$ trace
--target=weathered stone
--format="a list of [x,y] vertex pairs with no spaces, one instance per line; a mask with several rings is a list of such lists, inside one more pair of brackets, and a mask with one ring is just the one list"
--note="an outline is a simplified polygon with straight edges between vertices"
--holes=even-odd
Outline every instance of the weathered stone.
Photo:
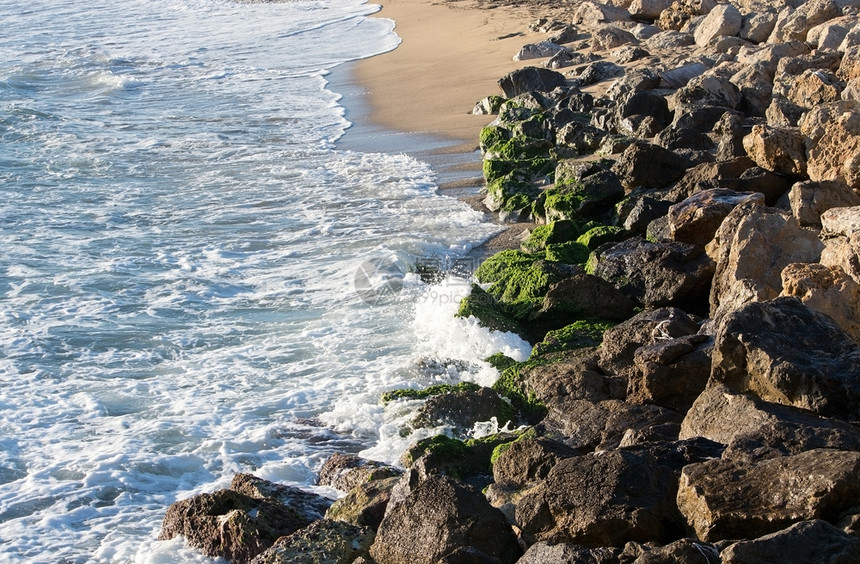
[[672,4],[672,0],[633,0],[627,10],[633,18],[644,20],[656,20],[660,15],[662,11],[668,9]]
[[806,109],[790,101],[781,95],[774,95],[771,100],[770,104],[765,111],[765,117],[769,126],[779,128],[797,127],[803,114]]
[[791,87],[786,98],[800,107],[809,108],[818,105],[839,100],[843,86],[838,81],[835,75],[827,71],[817,69],[804,71],[801,75],[794,77]]
[[560,73],[547,69],[535,67],[526,67],[514,71],[499,80],[498,83],[506,98],[512,98],[518,95],[534,91],[543,92],[549,92],[556,88],[566,84],[566,78]]
[[399,492],[393,495],[379,529],[370,553],[374,560],[380,564],[433,564],[458,549],[469,547],[483,554],[488,559],[497,558],[504,564],[513,564],[521,554],[516,538],[502,513],[491,506],[480,492],[445,476],[431,476],[421,481],[409,471],[398,484]]
[[583,87],[624,75],[624,68],[612,62],[604,61],[596,61],[588,64],[580,73],[575,81],[578,86]]
[[319,520],[307,527],[288,536],[280,538],[275,544],[253,560],[251,564],[352,564],[358,557],[369,557],[369,551],[374,539],[374,533],[372,529],[361,527],[338,521]]
[[716,5],[715,0],[674,0],[667,8],[660,12],[656,25],[663,30],[673,30],[680,31],[686,27],[693,18],[706,14],[712,10]]
[[820,518],[834,521],[843,510],[860,503],[860,452],[849,452],[826,449],[818,449],[799,454],[753,462],[744,462],[719,459],[688,465],[682,471],[677,497],[678,507],[700,539],[711,542],[731,538],[754,538],[774,532],[799,521]]
[[741,38],[757,44],[766,42],[775,27],[777,16],[775,13],[767,11],[755,11],[749,13],[744,16],[742,25],[738,34]]
[[679,437],[683,440],[699,437],[729,445],[722,458],[753,460],[796,454],[813,449],[826,448],[842,450],[860,450],[860,428],[836,419],[824,418],[800,409],[764,401],[750,394],[738,394],[721,384],[713,383],[699,396],[687,413],[682,423]]
[[817,49],[823,51],[837,51],[840,45],[850,30],[857,24],[857,20],[855,16],[843,16],[818,24],[809,30],[806,37],[806,41]]
[[576,564],[619,564],[617,553],[621,551],[614,548],[608,547],[590,548],[569,543],[538,542],[529,547],[529,548],[517,564],[540,564],[555,563]]
[[693,195],[681,202],[670,207],[668,215],[670,233],[673,240],[698,245],[703,247],[712,240],[714,235],[724,219],[735,207],[743,203],[756,201],[763,205],[765,199],[763,194],[755,192],[736,192],[732,190],[718,188],[701,191]]
[[390,498],[391,491],[400,477],[392,477],[383,479],[376,479],[356,486],[344,497],[339,499],[333,503],[326,513],[326,518],[346,522],[356,526],[369,527],[373,530],[377,529],[383,517]]
[[842,53],[847,53],[854,47],[860,45],[860,26],[855,25],[846,35],[839,47],[838,51]]
[[764,116],[771,102],[772,92],[773,76],[764,64],[758,63],[745,67],[731,76],[730,81],[737,86],[740,91],[742,98],[738,108],[747,115],[754,116]]
[[860,205],[860,194],[850,189],[842,183],[830,181],[818,182],[807,181],[794,184],[788,195],[793,215],[797,218],[801,225],[819,228],[821,227],[821,214],[832,208],[847,207]]
[[[292,533],[306,526],[320,515],[316,511],[311,515],[303,514],[280,501],[288,496],[287,490],[298,489],[264,482],[258,478],[246,479],[240,474],[233,479],[238,487],[252,493],[241,493],[232,489],[220,490],[210,494],[202,494],[176,502],[167,509],[158,539],[166,540],[183,535],[189,544],[210,557],[223,557],[237,563],[246,563],[272,545],[278,538]],[[255,497],[254,492],[270,491],[275,493],[274,497]],[[302,492],[301,503],[307,503],[305,496],[313,495]]]
[[544,41],[534,44],[525,44],[513,58],[514,61],[523,61],[527,60],[551,57],[561,52],[569,52],[569,49],[559,45],[550,41]]
[[749,65],[760,63],[764,64],[766,69],[770,72],[776,75],[778,64],[788,58],[796,57],[810,53],[810,49],[805,42],[797,41],[793,41],[786,43],[779,43],[775,44],[769,43],[752,48],[740,51],[737,57],[737,62],[742,64]]
[[592,33],[591,48],[595,52],[613,49],[626,44],[637,43],[638,41],[634,35],[629,32],[617,27],[608,25],[600,27]]
[[694,45],[695,41],[692,34],[671,30],[667,30],[654,35],[645,42],[645,46],[649,51],[656,52],[669,49],[670,50]]
[[548,37],[548,41],[560,45],[572,42],[577,38],[579,34],[577,28],[568,24],[562,24],[562,26],[555,29],[553,33]]
[[524,380],[528,390],[539,400],[550,407],[566,400],[584,400],[593,403],[611,399],[623,399],[626,391],[626,383],[600,373],[596,356],[588,351],[565,360],[531,368],[523,372]]
[[785,529],[754,540],[738,542],[725,548],[721,554],[723,564],[766,564],[774,562],[818,563],[823,564],[847,564],[851,562],[860,562],[860,539],[852,536],[822,520],[800,521]]
[[860,102],[852,101],[837,101],[832,103],[822,104],[813,108],[807,112],[800,121],[800,129],[802,134],[807,137],[806,146],[809,151],[814,150],[825,137],[831,134],[830,128],[832,123],[842,116],[855,113],[860,112]]
[[694,245],[675,242],[665,242],[653,243],[640,238],[633,238],[608,248],[595,251],[588,263],[593,266],[594,274],[610,282],[623,292],[639,301],[648,308],[671,305],[700,309],[709,289],[714,270],[714,263]]
[[[633,201],[632,208],[626,211],[626,215],[623,217],[623,226],[625,230],[633,233],[644,234],[649,224],[656,219],[665,216],[671,204],[671,202],[650,197],[648,194],[631,194],[628,199]],[[622,219],[620,215],[618,219]]]
[[591,454],[562,460],[551,470],[547,479],[522,495],[516,506],[516,521],[527,541],[569,542],[592,547],[607,546],[621,546],[628,541],[671,540],[679,531],[677,510],[671,500],[676,486],[674,470],[660,464],[647,452],[617,450],[596,454]]
[[712,106],[727,109],[737,109],[741,103],[742,97],[739,88],[729,80],[712,74],[705,74],[692,78],[673,95],[676,106],[684,106],[697,105]]
[[[631,564],[721,564],[720,553],[716,546],[693,539],[685,538],[661,547],[654,547],[646,545],[641,546],[642,551]],[[628,547],[624,547],[626,553]]]
[[629,381],[627,401],[633,403],[647,403],[666,407],[680,413],[686,412],[705,388],[711,372],[711,351],[713,344],[709,337],[702,335],[694,335],[659,342],[653,345],[642,347],[636,351],[634,360],[639,373]]
[[860,231],[860,206],[854,206],[850,207],[844,207],[832,208],[821,214],[822,233],[822,237],[850,236],[854,233]]
[[719,137],[718,145],[715,157],[718,162],[731,160],[737,157],[746,157],[746,152],[743,146],[743,138],[751,132],[752,124],[747,123],[743,116],[735,112],[724,112],[715,124],[713,128],[713,133]]
[[649,52],[643,48],[627,45],[629,46],[624,46],[614,51],[612,55],[617,63],[621,65],[627,65],[633,62],[639,61],[651,56]]
[[376,461],[361,458],[355,455],[338,453],[334,453],[324,464],[319,473],[318,480],[319,485],[332,487],[343,492],[347,492],[359,485],[373,480],[389,478],[400,475],[402,471],[392,466]]
[[453,426],[456,432],[464,433],[472,428],[476,422],[488,421],[493,417],[497,418],[499,425],[503,425],[507,423],[512,415],[509,403],[499,397],[495,391],[489,388],[483,387],[476,391],[459,391],[431,396],[418,410],[409,423],[413,428],[434,427],[445,425]]
[[852,47],[845,52],[840,62],[840,65],[837,72],[837,76],[845,82],[855,79],[860,78],[860,45]]
[[855,78],[848,81],[841,95],[841,99],[847,101],[860,101],[860,78]]
[[256,499],[269,499],[289,507],[305,519],[311,521],[322,518],[333,501],[319,495],[294,487],[271,482],[246,473],[240,473],[235,475],[231,482],[229,489]]
[[695,42],[699,47],[704,47],[715,38],[721,36],[732,36],[737,35],[741,28],[743,18],[738,9],[731,4],[719,4],[711,10],[697,26],[694,33]]
[[493,476],[496,484],[507,487],[522,487],[534,482],[545,479],[549,474],[552,468],[561,460],[579,455],[577,451],[560,442],[544,438],[518,440],[511,442],[509,447],[500,454],[493,466]]
[[[718,322],[713,358],[712,379],[740,392],[750,392],[767,401],[798,407],[826,416],[860,421],[860,346],[829,317],[809,309],[796,298],[783,297],[764,303],[750,303],[726,316]],[[786,340],[786,335],[792,335],[791,340]]]
[[793,296],[799,298],[809,308],[828,316],[859,344],[860,342],[860,285],[839,267],[829,267],[816,263],[795,263],[787,266],[782,272],[783,296]]
[[793,40],[806,41],[809,30],[823,22],[842,16],[841,8],[831,0],[809,0],[796,9],[786,8],[780,11],[773,31],[768,41],[774,43],[788,42]]
[[860,283],[860,232],[854,232],[849,236],[845,236],[828,238],[825,242],[825,246],[821,256],[821,264],[832,267],[839,267],[847,274],[853,278],[856,282]]
[[599,277],[579,272],[570,277],[552,285],[546,294],[536,322],[541,323],[544,318],[585,319],[603,319],[611,321],[622,321],[629,318],[638,305],[636,301],[617,289],[610,283]]
[[807,170],[811,180],[837,180],[843,182],[853,189],[860,190],[860,112],[853,112],[840,115],[825,125],[823,134],[819,142],[809,150],[809,160]]
[[682,176],[690,163],[686,159],[669,150],[643,141],[639,141],[631,145],[623,152],[612,169],[619,177],[625,189],[630,190],[638,186],[643,186],[649,188],[656,188],[668,185]]
[[716,319],[748,302],[769,300],[778,296],[781,291],[781,271],[789,264],[797,262],[818,262],[823,246],[816,233],[802,228],[793,217],[782,211],[750,202],[736,207],[724,220],[708,247],[708,252],[716,262],[716,270],[711,288],[710,309],[711,317]]
[[629,21],[630,17],[626,9],[617,7],[610,5],[587,0],[578,4],[573,10],[571,16],[571,20],[573,24],[581,24],[587,27],[592,28],[602,24],[623,21]]
[[743,139],[743,145],[750,158],[763,168],[778,173],[791,176],[799,176],[805,174],[807,170],[807,163],[803,137],[798,130],[786,128],[775,128],[762,125],[754,125],[750,134]]

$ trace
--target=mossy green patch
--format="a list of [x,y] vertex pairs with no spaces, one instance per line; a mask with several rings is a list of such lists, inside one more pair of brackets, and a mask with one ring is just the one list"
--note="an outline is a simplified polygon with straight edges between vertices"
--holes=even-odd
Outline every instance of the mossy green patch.
[[567,220],[559,220],[535,227],[532,231],[529,236],[522,244],[522,249],[526,252],[535,253],[545,249],[548,244],[557,243],[563,243],[574,240],[583,233],[582,229],[577,223]]
[[572,241],[564,243],[546,245],[545,254],[546,260],[567,264],[582,264],[588,260],[590,253],[589,248],[579,242]]
[[586,246],[588,249],[593,250],[605,243],[623,240],[629,234],[624,228],[616,226],[607,226],[604,225],[591,228],[577,239],[578,242]]
[[467,318],[471,316],[475,317],[483,327],[502,332],[513,332],[521,335],[523,331],[519,323],[507,312],[508,308],[493,296],[485,291],[479,285],[473,285],[470,294],[461,300],[456,316]]
[[599,346],[602,342],[604,332],[615,326],[616,323],[597,320],[579,320],[560,329],[549,331],[545,336],[542,342],[535,345],[531,356],[535,358],[541,355],[552,352]]
[[490,125],[485,127],[481,130],[479,138],[481,150],[486,152],[489,149],[509,139],[512,133],[507,128],[497,125]]
[[562,275],[546,266],[539,255],[530,254],[515,250],[506,250],[492,256],[483,262],[476,272],[477,279],[483,283],[492,283],[488,292],[504,303],[511,304],[531,303],[542,299],[550,285],[562,279]]
[[443,435],[438,435],[419,441],[411,446],[401,458],[401,462],[409,468],[416,460],[422,456],[427,455],[427,466],[436,470],[440,470],[457,479],[466,479],[471,477],[491,474],[490,458],[494,449],[502,443],[511,441],[515,436],[510,433],[498,433],[487,437],[462,441]]
[[499,371],[502,371],[518,362],[512,358],[507,356],[503,353],[499,352],[492,355],[484,360]]
[[503,397],[507,398],[521,418],[532,424],[539,422],[546,414],[546,408],[541,401],[537,399],[533,392],[526,389],[524,381],[524,371],[530,368],[546,364],[547,360],[538,358],[513,365],[502,371],[500,377],[492,387]]
[[517,434],[517,436],[514,440],[500,444],[494,448],[490,458],[490,462],[491,466],[495,464],[499,457],[505,452],[510,449],[513,444],[520,441],[534,439],[538,436],[534,427],[530,427]]
[[380,400],[383,405],[387,404],[392,401],[400,399],[424,399],[436,395],[466,391],[476,391],[481,388],[478,384],[467,382],[462,382],[458,384],[439,384],[419,389],[411,389],[407,388],[401,389],[397,389],[385,392],[381,395]]

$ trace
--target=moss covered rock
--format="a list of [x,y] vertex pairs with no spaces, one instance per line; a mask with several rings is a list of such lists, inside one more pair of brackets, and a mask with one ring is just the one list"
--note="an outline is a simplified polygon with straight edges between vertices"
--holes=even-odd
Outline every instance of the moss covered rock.
[[624,228],[616,226],[600,225],[590,229],[578,237],[576,241],[586,246],[588,249],[593,250],[606,243],[620,241],[631,235]]
[[479,385],[469,382],[462,382],[458,384],[440,384],[418,389],[402,388],[385,392],[380,396],[381,403],[386,404],[392,401],[400,399],[425,399],[436,395],[459,392],[474,391],[481,389]]
[[549,331],[545,336],[543,341],[535,345],[532,353],[533,357],[552,352],[599,346],[602,342],[604,332],[616,324],[608,321],[590,320],[579,320],[560,329]]
[[512,332],[523,335],[523,329],[518,322],[513,319],[507,311],[506,307],[493,296],[485,291],[478,284],[473,284],[470,295],[461,300],[456,316],[467,318],[471,316],[476,318],[481,326],[494,330],[504,332]]
[[548,244],[557,243],[563,243],[575,240],[583,233],[582,227],[578,224],[572,221],[566,220],[559,220],[535,227],[531,232],[526,240],[522,244],[522,251],[530,253],[534,253],[545,249]]
[[513,304],[527,303],[532,304],[537,300],[541,301],[550,285],[564,278],[565,272],[561,270],[544,260],[541,256],[514,250],[506,250],[494,255],[483,262],[476,272],[476,276],[479,282],[492,284],[488,292],[504,303]]

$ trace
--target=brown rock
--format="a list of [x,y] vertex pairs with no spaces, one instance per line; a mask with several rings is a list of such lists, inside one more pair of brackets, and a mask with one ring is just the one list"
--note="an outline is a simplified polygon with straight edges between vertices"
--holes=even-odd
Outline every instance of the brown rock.
[[799,130],[788,128],[776,128],[763,125],[754,125],[751,134],[743,138],[743,145],[750,158],[763,168],[775,172],[791,176],[799,176],[806,173],[807,166],[804,139]]
[[818,449],[791,456],[768,459],[757,462],[742,462],[717,459],[686,466],[682,472],[677,497],[678,507],[700,539],[711,542],[731,538],[754,538],[774,532],[799,521],[820,518],[834,521],[842,511],[860,502],[860,452],[849,452],[824,449]]
[[860,112],[860,102],[852,101],[839,101],[822,104],[811,109],[804,115],[799,124],[802,135],[808,137],[806,144],[807,150],[811,150],[816,147],[824,138],[831,123],[836,121],[836,119],[848,113]]
[[791,215],[773,208],[747,203],[737,207],[726,217],[707,249],[716,262],[716,269],[711,290],[710,307],[711,318],[716,319],[748,302],[772,299],[778,296],[781,291],[781,271],[789,264],[796,262],[818,262],[823,246],[816,233],[803,229]]
[[676,339],[666,340],[653,345],[642,347],[636,351],[635,362],[639,373],[629,381],[627,401],[633,403],[648,403],[662,406],[681,413],[685,413],[704,389],[710,377],[712,340],[705,335],[693,335]]
[[738,34],[741,38],[757,44],[766,42],[775,27],[777,16],[775,13],[767,11],[756,11],[745,14],[741,29]]
[[808,108],[818,105],[839,100],[843,87],[834,74],[818,69],[809,69],[793,79],[792,84],[787,94],[787,99],[801,107]]
[[673,240],[698,245],[703,247],[712,240],[714,235],[722,222],[734,207],[743,203],[755,201],[763,205],[765,199],[763,194],[755,192],[736,192],[732,190],[716,188],[702,191],[669,208],[668,214],[670,234]]
[[857,342],[860,343],[860,285],[839,267],[829,267],[816,263],[795,263],[787,266],[782,273],[783,289],[782,296],[793,296],[799,298],[808,308],[826,315],[832,319]]
[[821,260],[821,264],[832,267],[839,267],[847,274],[853,278],[856,282],[860,283],[860,233],[856,232],[849,236],[830,238],[825,241],[825,247],[822,253]]
[[774,30],[769,39],[773,44],[795,40],[800,41],[806,41],[809,30],[822,23],[841,16],[842,12],[838,4],[830,0],[812,0],[804,3],[796,9],[786,8],[780,11]]
[[376,461],[361,458],[355,455],[338,453],[333,453],[321,468],[318,478],[318,485],[329,486],[344,492],[348,492],[359,485],[373,480],[389,478],[400,475],[402,471],[386,464]]
[[826,416],[852,421],[860,420],[860,346],[828,317],[807,308],[798,299],[785,297],[762,303],[750,303],[726,316],[718,322],[712,364],[712,381],[724,383],[735,391],[753,393],[764,400],[805,409]]
[[390,498],[392,489],[400,477],[390,477],[392,478],[376,479],[356,486],[344,497],[339,499],[333,503],[324,516],[328,519],[346,522],[356,526],[368,527],[376,531],[383,517]]
[[793,215],[799,222],[801,226],[819,228],[821,227],[821,215],[832,208],[855,206],[860,205],[860,194],[849,188],[843,183],[832,181],[817,182],[813,181],[807,181],[794,184],[789,192],[788,197]]
[[837,76],[846,82],[855,79],[860,78],[860,45],[856,45],[846,50],[840,62],[839,68],[837,72]]
[[860,111],[842,114],[826,124],[820,141],[809,150],[808,172],[810,179],[819,181],[824,180],[837,180],[843,182],[853,189],[860,189]]
[[561,460],[579,455],[577,451],[560,442],[545,438],[515,440],[497,459],[493,466],[493,476],[496,484],[506,487],[523,487],[529,484],[546,478],[554,466]]
[[643,141],[639,141],[632,144],[625,150],[616,162],[612,169],[619,177],[626,190],[631,190],[639,185],[649,188],[656,188],[668,185],[682,176],[690,163],[684,158],[664,148]]
[[730,4],[719,4],[710,11],[705,17],[696,27],[694,34],[695,43],[702,48],[718,36],[732,36],[737,35],[741,28],[742,22],[742,17],[737,8]]
[[332,520],[319,520],[307,527],[288,536],[280,538],[275,544],[253,560],[252,564],[353,564],[359,558],[369,557],[369,550],[374,540],[374,532],[370,529]]
[[596,31],[592,32],[591,49],[595,52],[614,49],[623,45],[638,43],[638,41],[634,35],[627,31],[614,26],[607,25],[599,27]]
[[806,41],[820,51],[837,51],[840,45],[848,33],[857,23],[856,17],[852,16],[843,16],[819,24],[810,29],[807,34]]
[[860,539],[849,535],[823,520],[799,522],[785,529],[754,540],[738,542],[727,547],[721,554],[723,564],[768,564],[774,562],[783,562],[834,564],[860,562]]
[[631,317],[638,303],[606,281],[599,277],[580,272],[551,286],[544,299],[538,318],[548,317],[555,318],[562,316],[567,320],[578,319],[602,319],[610,321],[622,321]]
[[838,207],[832,208],[821,214],[822,233],[822,237],[850,236],[854,233],[860,231],[860,206],[853,206],[849,207]]
[[[678,203],[702,191],[715,188],[730,188],[734,190],[738,186],[737,179],[746,171],[754,167],[754,163],[745,155],[714,162],[701,163],[687,170],[683,177],[675,184],[666,197],[670,201]],[[725,112],[720,122],[729,122],[734,114]]]

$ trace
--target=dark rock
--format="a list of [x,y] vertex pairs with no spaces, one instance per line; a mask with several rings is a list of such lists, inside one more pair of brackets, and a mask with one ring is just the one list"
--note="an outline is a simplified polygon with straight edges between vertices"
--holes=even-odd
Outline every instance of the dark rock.
[[616,110],[619,117],[623,118],[636,115],[649,116],[655,118],[661,128],[665,127],[673,118],[673,114],[668,107],[668,103],[664,97],[652,91],[646,90],[634,90],[630,95],[618,101],[616,105]]
[[730,115],[738,115],[734,112],[729,110],[724,106],[712,104],[700,103],[687,103],[679,105],[676,109],[675,118],[671,126],[675,129],[690,129],[697,130],[705,134],[709,133],[716,128],[717,124],[727,112]]
[[[720,552],[716,546],[693,539],[685,538],[661,547],[650,547],[646,545],[640,545],[641,551],[632,562],[632,564],[721,564]],[[624,547],[626,553],[628,548]]]
[[293,487],[271,482],[246,473],[241,473],[234,476],[229,489],[257,499],[269,499],[289,507],[304,518],[310,521],[322,518],[331,504],[331,500],[322,496]]
[[499,80],[498,83],[506,98],[512,98],[520,94],[536,91],[541,92],[549,92],[556,88],[566,84],[566,78],[561,74],[552,70],[535,67],[526,67],[512,72]]
[[579,455],[578,451],[567,446],[561,442],[545,438],[517,440],[511,443],[498,457],[493,465],[493,476],[496,484],[507,487],[522,487],[534,482],[545,479],[549,474],[551,470],[560,460]]
[[801,521],[785,529],[754,540],[738,542],[727,547],[721,554],[723,564],[768,564],[773,562],[801,564],[805,563],[836,564],[848,564],[860,561],[860,539],[849,535],[823,520]]
[[732,158],[728,160],[709,163],[703,163],[690,168],[668,193],[665,199],[678,203],[706,190],[721,188],[726,188],[740,192],[741,184],[738,178],[755,165],[747,156]]
[[822,415],[853,421],[860,421],[860,346],[828,317],[809,309],[796,298],[779,298],[765,303],[750,303],[729,314],[718,323],[713,360],[712,378],[739,392],[750,392],[765,400],[806,409]]
[[723,385],[713,384],[700,395],[687,413],[681,428],[680,438],[704,437],[729,446],[722,457],[741,460],[757,460],[800,453],[809,450],[823,448],[843,450],[860,450],[860,428],[838,420],[820,417],[800,409],[764,401],[752,395],[735,393]]
[[626,391],[626,383],[604,375],[599,369],[597,355],[592,351],[585,350],[568,359],[543,365],[536,366],[525,371],[524,380],[529,390],[535,397],[549,406],[553,406],[567,400],[584,400],[593,403],[611,399],[624,399]]
[[713,131],[718,137],[718,145],[716,155],[717,161],[726,161],[736,157],[746,157],[746,151],[743,146],[743,138],[751,132],[753,126],[741,115],[734,112],[725,112],[713,126]]
[[765,195],[765,204],[769,206],[774,206],[779,200],[792,186],[792,179],[775,173],[756,166],[753,166],[742,173],[736,182],[730,183],[730,187],[740,192],[746,191],[753,192],[759,192]]
[[392,466],[376,461],[361,458],[355,455],[338,453],[334,453],[324,464],[319,473],[318,480],[319,485],[332,487],[341,491],[347,492],[359,485],[374,480],[388,478],[401,475],[402,471]]
[[707,133],[702,130],[688,127],[680,127],[673,124],[660,131],[654,141],[658,145],[669,150],[688,149],[698,150],[702,151],[714,148],[714,143]]
[[623,75],[624,71],[623,67],[606,61],[599,61],[588,64],[576,78],[576,83],[581,87],[598,83],[612,78],[616,78]]
[[399,492],[392,497],[371,550],[371,556],[380,564],[433,564],[460,549],[469,547],[506,564],[513,564],[521,554],[516,538],[502,513],[491,506],[480,492],[444,476],[419,479],[408,472],[398,484]]
[[652,345],[639,348],[636,352],[634,360],[639,373],[629,381],[627,402],[635,403],[650,403],[668,408],[681,413],[685,413],[705,388],[711,371],[711,351],[713,344],[711,339],[703,335],[692,335],[679,338],[661,341]]
[[377,479],[356,486],[344,497],[334,502],[326,513],[326,518],[349,523],[356,526],[369,527],[373,530],[377,529],[384,515],[385,510],[390,499],[391,490],[400,477],[392,477],[383,479]]
[[656,198],[651,197],[645,193],[635,194],[635,192],[628,197],[635,202],[623,219],[623,225],[626,230],[636,233],[644,234],[649,224],[656,219],[665,216],[668,212],[672,202]]
[[543,202],[543,210],[535,207],[536,214],[545,217],[547,222],[555,221],[560,219],[587,220],[593,219],[612,210],[614,205],[623,198],[624,190],[615,173],[610,170],[602,170],[571,184],[557,184],[552,188],[545,191],[545,198]]
[[673,152],[658,146],[643,141],[639,141],[629,146],[622,154],[613,168],[627,191],[639,186],[650,188],[657,188],[668,185],[682,176],[686,170],[689,164],[687,160]]
[[801,117],[807,109],[794,103],[782,96],[777,95],[772,97],[771,101],[765,112],[768,125],[776,127],[797,127]]
[[290,535],[279,539],[275,544],[253,560],[252,564],[351,564],[361,557],[369,557],[369,551],[374,539],[374,532],[370,529],[332,520],[319,520],[305,528]]
[[583,154],[590,153],[596,150],[604,141],[608,135],[606,132],[591,125],[583,123],[578,120],[573,120],[561,126],[556,132],[555,142],[559,146],[568,148],[579,154]]
[[626,46],[619,49],[615,54],[615,59],[618,64],[625,65],[651,56],[648,51],[639,47],[630,46]]
[[639,301],[647,307],[674,306],[689,308],[693,311],[706,309],[705,304],[714,270],[714,263],[700,248],[685,243],[671,242],[653,243],[640,238],[632,238],[610,247],[596,250],[589,262],[595,275],[607,280],[623,292]]
[[544,564],[553,563],[576,564],[619,564],[618,554],[620,550],[610,547],[590,548],[579,545],[568,543],[537,542],[529,548],[517,564]]
[[674,94],[677,106],[719,107],[730,110],[738,109],[742,99],[739,88],[727,79],[711,74],[695,76]]
[[[629,318],[637,306],[637,302],[617,289],[611,284],[601,278],[587,274],[581,270],[574,275],[551,286],[547,292],[541,309],[535,322],[547,326],[565,323],[572,319],[602,319],[612,321],[622,321]],[[549,320],[560,319],[555,323],[549,323]]]
[[649,453],[615,450],[561,460],[551,471],[547,479],[523,494],[516,506],[516,520],[527,542],[567,542],[592,547],[621,546],[630,541],[670,541],[680,536],[681,524],[674,502],[676,487],[675,473],[672,469],[659,463]]
[[[200,494],[191,498],[173,503],[166,512],[158,540],[168,540],[177,536],[184,536],[189,544],[209,557],[223,557],[237,563],[246,563],[271,546],[278,538],[292,533],[308,525],[318,514],[311,517],[300,514],[297,510],[282,503],[279,498],[284,498],[286,489],[296,489],[271,484],[278,497],[257,497],[230,489],[220,490],[210,494]],[[240,478],[238,486],[243,489],[249,484],[257,491],[270,487],[258,483],[259,478],[252,481]]]
[[668,217],[671,236],[673,240],[696,245],[704,247],[711,240],[724,219],[738,205],[752,201],[758,201],[764,206],[764,195],[757,192],[736,192],[732,190],[716,188],[699,192],[689,197],[683,201],[670,207]]
[[441,425],[451,425],[460,433],[470,430],[476,422],[489,420],[495,416],[500,425],[504,425],[513,414],[509,404],[499,397],[497,393],[491,389],[485,387],[475,391],[461,391],[436,395],[429,398],[418,410],[415,416],[411,419],[410,424],[413,428],[434,427]]
[[745,462],[717,459],[689,465],[683,468],[677,496],[678,507],[700,539],[711,542],[726,539],[753,538],[772,533],[799,521],[818,518],[835,521],[842,511],[860,503],[860,453],[823,449],[818,449],[791,456],[767,459],[759,462]]

